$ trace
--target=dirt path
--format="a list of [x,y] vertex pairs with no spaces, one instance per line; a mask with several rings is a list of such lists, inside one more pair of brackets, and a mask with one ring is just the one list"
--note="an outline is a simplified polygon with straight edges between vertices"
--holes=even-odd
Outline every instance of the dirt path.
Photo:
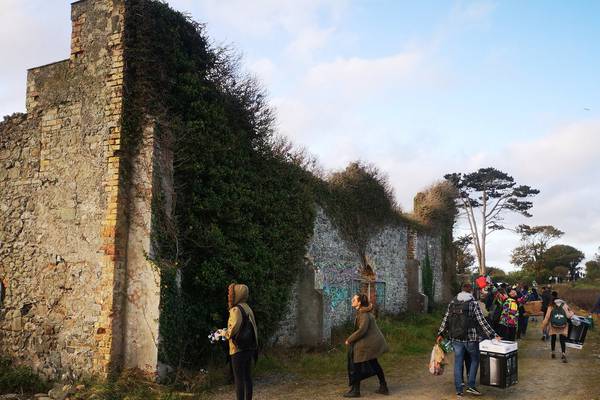
[[[479,399],[542,400],[600,400],[600,335],[598,329],[589,336],[583,349],[579,350],[567,348],[568,364],[562,364],[559,359],[550,359],[550,343],[540,341],[539,322],[534,322],[529,325],[528,337],[519,342],[519,383],[507,389],[479,386],[484,395]],[[388,379],[391,395],[386,397],[372,393],[377,387],[377,378],[372,378],[364,382],[361,389],[362,397],[368,399],[391,399],[440,400],[456,398],[452,377],[452,365],[453,359],[451,355],[445,374],[437,377],[429,374],[427,370],[428,357],[409,359],[404,363],[386,371]],[[300,399],[312,400],[339,399],[345,390],[345,376],[342,370],[336,381],[302,381],[281,377],[268,377],[255,381],[255,400]],[[220,390],[209,398],[217,400],[235,399],[232,388],[228,387]],[[473,397],[466,394],[464,398]]]

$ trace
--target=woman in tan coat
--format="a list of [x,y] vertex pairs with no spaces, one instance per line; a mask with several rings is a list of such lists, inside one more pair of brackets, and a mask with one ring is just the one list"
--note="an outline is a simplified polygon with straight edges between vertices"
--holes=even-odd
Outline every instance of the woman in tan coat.
[[358,294],[352,297],[352,307],[356,309],[357,313],[355,321],[355,331],[346,339],[345,344],[350,346],[349,371],[351,390],[343,395],[346,397],[360,397],[360,372],[366,367],[376,374],[378,377],[380,385],[376,393],[388,395],[389,393],[383,370],[379,364],[377,358],[388,351],[388,346],[383,335],[378,327],[372,312],[373,306],[369,304],[367,296],[363,294]]
[[249,290],[247,286],[242,284],[231,284],[228,288],[228,300],[229,312],[228,327],[224,335],[229,340],[229,351],[233,372],[237,400],[252,400],[253,390],[253,385],[251,375],[251,360],[256,357],[256,352],[258,347],[257,334],[257,328],[254,314],[247,302],[249,294]]
[[562,362],[566,363],[566,339],[568,335],[568,320],[570,320],[574,314],[570,309],[564,300],[560,299],[557,292],[553,290],[552,295],[552,301],[548,306],[542,326],[543,333],[548,327],[548,332],[551,338],[551,358],[555,358],[555,351],[557,334],[560,339],[560,344],[562,353],[561,358]]

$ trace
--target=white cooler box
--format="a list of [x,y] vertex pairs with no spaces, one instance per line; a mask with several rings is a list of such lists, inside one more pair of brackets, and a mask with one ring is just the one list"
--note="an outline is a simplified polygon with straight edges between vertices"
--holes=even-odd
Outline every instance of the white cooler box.
[[480,384],[490,386],[505,388],[518,383],[518,346],[516,342],[508,341],[485,340],[479,343],[480,355]]

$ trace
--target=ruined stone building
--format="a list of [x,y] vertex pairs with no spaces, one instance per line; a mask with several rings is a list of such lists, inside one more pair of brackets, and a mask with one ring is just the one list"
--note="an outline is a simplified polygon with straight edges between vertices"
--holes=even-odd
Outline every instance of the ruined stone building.
[[[26,114],[13,114],[0,123],[0,278],[2,282],[2,305],[0,315],[0,352],[34,368],[36,372],[51,378],[69,378],[89,374],[105,375],[113,368],[138,368],[150,372],[156,371],[159,324],[160,275],[147,258],[154,252],[151,239],[155,223],[152,195],[158,186],[163,193],[172,193],[172,154],[155,141],[155,126],[151,115],[144,116],[140,127],[141,143],[133,148],[124,135],[123,114],[127,103],[127,49],[125,45],[127,0],[80,0],[71,5],[72,32],[70,53],[67,59],[29,70],[27,75]],[[282,344],[321,344],[330,338],[332,327],[350,318],[349,295],[363,289],[376,298],[381,311],[391,313],[425,309],[418,263],[428,257],[433,272],[434,302],[447,298],[450,272],[446,271],[440,235],[434,232],[424,233],[400,226],[386,228],[370,242],[367,254],[373,273],[373,280],[366,283],[357,271],[360,261],[344,244],[325,212],[318,207],[313,237],[307,250],[305,270],[294,287],[288,320],[284,321],[273,341]],[[162,204],[168,215],[171,201],[167,198]],[[302,312],[308,308],[316,311],[316,315]]]
[[[124,0],[82,0],[72,4],[72,27],[71,52],[68,59],[28,70],[25,114],[12,115],[0,125],[0,273],[6,288],[0,330],[0,344],[2,351],[49,377],[78,376],[84,372],[104,374],[115,364],[153,370],[157,363],[156,341],[158,329],[159,283],[155,272],[145,260],[145,253],[150,251],[149,232],[152,227],[150,211],[153,148],[151,131],[127,172],[121,159],[124,153],[121,120],[123,108],[124,58]],[[125,173],[133,176],[134,185],[124,185]]]

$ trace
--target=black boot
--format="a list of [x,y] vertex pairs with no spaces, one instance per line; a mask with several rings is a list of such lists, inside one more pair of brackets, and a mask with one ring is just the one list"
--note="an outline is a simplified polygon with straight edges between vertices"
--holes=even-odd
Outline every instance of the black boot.
[[384,381],[385,382],[380,382],[380,386],[379,387],[375,392],[376,393],[384,395],[389,395],[389,391],[387,385],[388,384]]
[[348,392],[343,395],[343,397],[352,398],[356,398],[361,397],[360,390],[360,382],[353,384],[349,392]]

